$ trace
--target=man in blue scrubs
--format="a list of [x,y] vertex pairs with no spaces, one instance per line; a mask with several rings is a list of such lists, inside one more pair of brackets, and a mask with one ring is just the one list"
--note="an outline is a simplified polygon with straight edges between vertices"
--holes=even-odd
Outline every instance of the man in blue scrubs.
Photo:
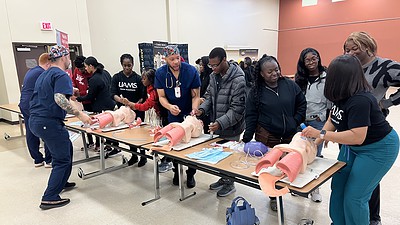
[[52,170],[49,178],[47,187],[41,201],[40,208],[44,210],[63,206],[69,203],[69,199],[62,199],[59,195],[64,188],[70,188],[75,186],[75,183],[71,183],[67,182],[72,170],[72,155],[73,147],[63,121],[67,113],[75,115],[82,121],[89,124],[91,120],[89,116],[73,107],[68,100],[73,94],[73,89],[71,79],[65,71],[70,65],[69,51],[64,47],[55,45],[51,47],[49,54],[51,62],[50,68],[41,74],[36,82],[30,104],[30,127],[33,134],[43,139],[52,155]]
[[[163,107],[168,110],[168,122],[183,122],[185,115],[194,115],[200,103],[200,85],[201,87],[200,77],[195,67],[181,61],[179,50],[176,45],[170,45],[164,48],[163,53],[167,64],[157,69],[154,85],[159,96],[159,100]],[[197,171],[194,169],[189,167],[187,171],[187,187],[191,188],[195,187],[195,182],[194,175]],[[178,186],[179,182],[177,164],[174,164],[174,173],[173,184]]]
[[29,125],[29,116],[30,118],[29,105],[30,99],[33,93],[34,88],[36,81],[41,74],[50,67],[49,53],[44,53],[39,56],[38,63],[39,65],[30,69],[25,75],[21,92],[19,107],[24,118],[25,125],[26,131],[26,140],[29,152],[34,162],[35,167],[42,167],[45,162],[46,167],[51,168],[51,162],[52,158],[48,148],[45,142],[44,146],[45,152],[45,158],[39,150],[40,143],[40,139],[31,132]]

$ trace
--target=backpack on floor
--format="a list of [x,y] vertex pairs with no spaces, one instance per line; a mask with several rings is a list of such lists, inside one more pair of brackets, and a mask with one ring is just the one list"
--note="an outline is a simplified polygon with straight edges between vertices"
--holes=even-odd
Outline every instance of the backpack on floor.
[[[226,219],[227,225],[252,225],[256,224],[256,225],[260,224],[260,222],[258,218],[255,214],[255,209],[251,207],[251,206],[243,197],[239,196],[232,200],[232,202],[231,207],[228,207],[226,211]],[[242,202],[241,206],[238,202]]]

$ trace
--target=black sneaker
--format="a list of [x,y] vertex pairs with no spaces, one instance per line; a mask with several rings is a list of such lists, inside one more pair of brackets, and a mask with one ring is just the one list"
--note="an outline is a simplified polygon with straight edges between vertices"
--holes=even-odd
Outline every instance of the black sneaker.
[[64,189],[70,189],[75,187],[76,185],[76,183],[74,182],[67,182],[64,187]]
[[194,178],[194,176],[187,176],[187,184],[186,182],[187,188],[191,189],[189,188],[194,188],[196,186],[196,182]]
[[133,154],[132,155],[128,162],[128,166],[131,166],[138,162],[138,156]]
[[225,197],[235,192],[236,190],[234,184],[226,184],[224,185],[223,185],[222,189],[221,189],[217,192],[217,196],[220,197]]
[[209,189],[212,190],[221,190],[223,187],[225,182],[224,182],[223,178],[220,178],[218,181],[209,185]]
[[143,167],[147,162],[147,158],[142,156],[139,161],[138,166],[139,167]]
[[60,207],[67,205],[69,202],[70,204],[70,199],[59,199],[61,200],[51,201],[41,201],[41,203],[39,207],[43,210],[44,210]]
[[109,152],[106,153],[105,158],[106,159],[110,157],[116,156],[117,154],[121,153],[121,150],[115,149],[116,148],[113,149]]

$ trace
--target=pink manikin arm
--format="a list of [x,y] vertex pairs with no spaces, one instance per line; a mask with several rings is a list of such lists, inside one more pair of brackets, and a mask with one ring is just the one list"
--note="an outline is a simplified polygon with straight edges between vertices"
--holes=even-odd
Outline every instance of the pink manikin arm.
[[157,132],[154,136],[154,142],[158,142],[160,138],[161,139],[164,135],[165,136],[166,133],[172,129],[173,129],[173,128],[172,124],[170,124],[157,131]]
[[109,124],[113,122],[113,115],[111,113],[107,112],[103,112],[103,113],[96,115],[92,117],[92,121],[94,121],[94,123],[98,123],[100,128],[104,128],[105,127]]
[[287,175],[291,183],[292,182],[296,179],[296,178],[299,173],[302,166],[303,160],[302,155],[296,152],[290,152],[277,163],[276,166],[279,169],[285,174]]
[[284,153],[278,149],[273,148],[270,152],[269,152],[257,163],[255,171],[257,174],[263,168],[267,168],[274,165],[279,159],[282,155]]
[[258,178],[259,186],[260,184],[261,189],[267,196],[274,197],[282,196],[288,193],[289,193],[289,191],[288,187],[285,186],[284,188],[278,190],[275,186],[275,183],[282,178],[283,178],[283,176],[279,177],[276,177],[268,173],[261,173]]

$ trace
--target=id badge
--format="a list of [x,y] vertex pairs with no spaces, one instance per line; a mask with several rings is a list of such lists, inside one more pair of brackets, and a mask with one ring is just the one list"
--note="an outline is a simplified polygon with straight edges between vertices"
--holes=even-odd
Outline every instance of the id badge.
[[174,88],[175,92],[175,96],[176,98],[180,98],[181,96],[181,92],[180,87],[176,87]]

